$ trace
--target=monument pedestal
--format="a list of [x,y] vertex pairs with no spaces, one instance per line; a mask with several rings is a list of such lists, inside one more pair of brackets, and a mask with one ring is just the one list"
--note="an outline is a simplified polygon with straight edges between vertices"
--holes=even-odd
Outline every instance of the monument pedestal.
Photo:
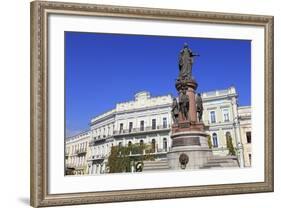
[[172,116],[175,124],[172,127],[172,136],[171,134],[172,145],[171,149],[167,154],[168,162],[170,169],[183,169],[181,170],[190,169],[208,168],[219,167],[236,167],[235,159],[236,157],[231,158],[228,156],[214,157],[208,143],[208,136],[204,124],[202,123],[203,103],[199,92],[196,96],[197,83],[192,76],[193,57],[198,55],[193,53],[186,43],[180,53],[179,66],[180,72],[175,84],[175,86],[179,94],[179,99],[174,98],[172,106]]
[[[202,131],[183,131],[181,132],[173,133],[171,137],[172,141],[172,146],[171,150],[167,155],[168,161],[170,168],[175,169],[198,169],[202,167],[206,164],[208,159],[212,156],[212,152],[208,145],[208,141],[207,136],[209,135]],[[188,160],[185,166],[183,166],[181,161],[180,160],[181,155],[186,155],[188,159]]]
[[198,121],[195,95],[197,86],[198,86],[195,80],[178,79],[176,83],[176,87],[179,92],[184,92],[188,96],[189,100],[189,104],[188,119],[185,118],[181,112],[178,118],[178,122],[172,126],[172,136],[171,134],[172,144],[171,151],[167,155],[169,165],[171,169],[198,169],[202,167],[207,163],[209,158],[212,156],[212,152],[208,145],[208,135],[205,131],[205,127],[202,121]]

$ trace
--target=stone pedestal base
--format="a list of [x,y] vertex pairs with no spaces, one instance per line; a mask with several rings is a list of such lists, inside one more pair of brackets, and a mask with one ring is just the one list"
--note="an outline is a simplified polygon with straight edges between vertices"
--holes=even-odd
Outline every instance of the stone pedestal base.
[[[209,150],[207,139],[207,135],[209,135],[204,132],[200,131],[185,131],[187,132],[183,132],[173,133],[171,137],[172,139],[172,146],[171,150],[167,155],[168,161],[170,168],[175,170],[180,169],[182,170],[187,169],[198,169],[204,166],[212,155],[212,152],[210,148]],[[180,156],[182,155],[187,156],[189,161],[185,164],[187,165],[182,165],[180,161]]]
[[172,127],[172,132],[173,134],[181,132],[196,131],[203,132],[205,131],[205,127],[203,123],[204,122],[198,122],[194,123],[189,121],[179,121],[178,124],[173,124]]

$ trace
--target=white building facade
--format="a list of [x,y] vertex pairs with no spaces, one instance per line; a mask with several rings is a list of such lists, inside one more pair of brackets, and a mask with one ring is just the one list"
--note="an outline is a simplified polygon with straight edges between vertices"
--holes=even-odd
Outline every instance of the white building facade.
[[91,131],[86,131],[72,137],[67,138],[65,142],[65,165],[66,175],[81,175],[88,174],[88,166],[87,159],[90,157],[88,149],[89,149],[89,143],[91,139]]
[[239,117],[240,125],[241,138],[244,152],[244,158],[246,168],[251,166],[252,154],[252,148],[251,128],[251,107],[249,106],[243,106],[238,108],[238,113]]
[[126,146],[137,143],[150,144],[154,145],[154,153],[158,158],[165,157],[169,147],[171,146],[170,136],[171,120],[171,110],[172,96],[170,95],[155,97],[151,97],[148,92],[140,92],[135,95],[135,100],[117,104],[115,109],[107,112],[91,120],[92,139],[89,147],[92,156],[89,160],[89,174],[98,174],[107,172],[106,168],[107,158],[110,153],[111,146]]
[[244,167],[243,150],[242,144],[241,131],[239,117],[238,104],[237,99],[238,95],[234,86],[224,90],[220,90],[208,92],[202,94],[203,106],[204,110],[203,113],[203,121],[206,126],[209,126],[209,130],[207,131],[211,137],[213,154],[224,155],[228,155],[227,141],[226,139],[229,135],[232,139],[233,145],[236,151],[241,167]]
[[[152,97],[149,92],[144,91],[136,94],[134,100],[117,104],[115,109],[111,110],[92,119],[90,124],[89,137],[90,137],[88,146],[87,157],[88,166],[87,171],[88,174],[101,174],[107,172],[107,159],[110,154],[111,147],[119,145],[126,146],[137,143],[150,144],[154,149],[153,153],[157,159],[166,158],[166,154],[170,150],[171,144],[171,140],[170,136],[171,132],[172,120],[171,114],[172,96],[168,95]],[[245,114],[250,115],[250,107],[247,107],[247,113],[244,112],[242,107],[238,107],[237,100],[238,95],[234,86],[227,89],[203,93],[201,93],[204,108],[203,115],[203,121],[211,138],[213,153],[219,155],[228,155],[228,150],[226,143],[226,135],[231,136],[241,167],[250,166],[249,160],[245,161],[244,157],[249,155],[250,144],[248,142],[247,151],[244,150],[243,145],[248,140],[244,138],[245,132],[249,132],[251,128],[250,119],[245,120]],[[242,123],[239,120],[244,119]]]

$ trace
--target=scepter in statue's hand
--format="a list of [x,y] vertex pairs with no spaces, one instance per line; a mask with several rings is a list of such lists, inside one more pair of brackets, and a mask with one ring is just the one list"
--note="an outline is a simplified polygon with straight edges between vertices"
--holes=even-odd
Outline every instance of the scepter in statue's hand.
[[192,53],[190,55],[193,57],[198,56],[199,58],[200,54],[190,52]]

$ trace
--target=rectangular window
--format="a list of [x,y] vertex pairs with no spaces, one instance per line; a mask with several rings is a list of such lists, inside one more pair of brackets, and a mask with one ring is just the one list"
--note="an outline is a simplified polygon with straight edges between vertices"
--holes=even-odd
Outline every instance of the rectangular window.
[[129,132],[131,132],[133,127],[133,122],[129,122]]
[[167,151],[167,139],[165,138],[163,138],[163,147],[164,151]]
[[163,128],[167,128],[167,118],[165,116],[163,119]]
[[122,133],[123,131],[123,123],[120,123],[119,133]]
[[251,132],[246,132],[247,143],[251,143]]
[[223,109],[223,114],[224,122],[228,122],[229,120],[229,113],[228,109]]
[[144,131],[144,121],[142,121],[144,120],[140,121],[140,131]]
[[152,119],[152,129],[156,129],[156,119]]
[[216,118],[215,111],[211,111],[210,114],[211,119],[211,123],[216,123]]

